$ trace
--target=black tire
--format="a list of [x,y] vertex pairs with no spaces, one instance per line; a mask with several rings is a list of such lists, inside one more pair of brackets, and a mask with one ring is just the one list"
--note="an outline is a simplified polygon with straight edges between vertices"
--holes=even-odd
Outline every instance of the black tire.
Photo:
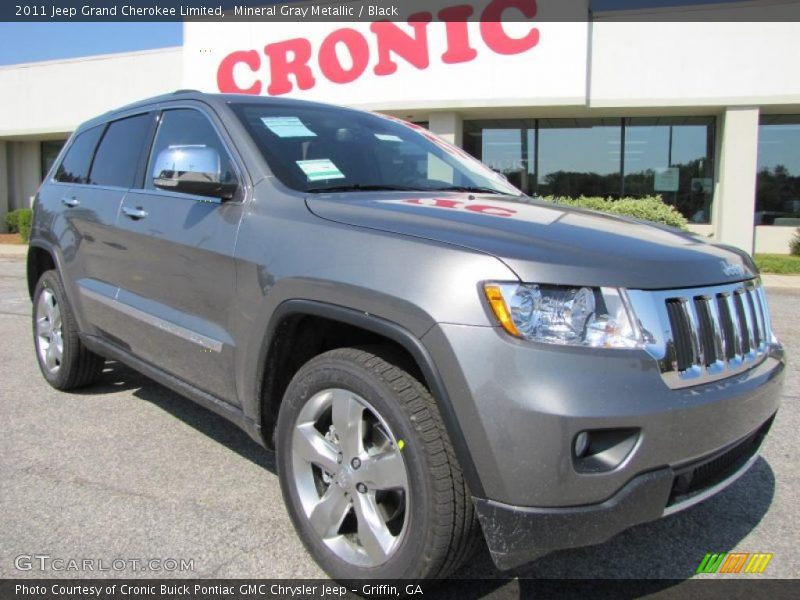
[[[76,321],[67,301],[63,286],[56,270],[50,270],[43,273],[36,285],[33,298],[32,322],[35,353],[42,375],[52,387],[63,391],[75,389],[89,385],[95,381],[103,369],[104,359],[85,348],[80,340]],[[41,346],[44,342],[37,333],[37,311],[43,294],[51,294],[60,313],[61,335],[63,350],[55,370],[49,368],[42,356]]]
[[[480,540],[480,532],[470,495],[435,401],[424,385],[400,366],[400,362],[376,349],[343,348],[327,352],[312,359],[298,371],[288,386],[281,406],[276,428],[277,463],[283,496],[295,527],[306,548],[321,567],[337,581],[351,581],[364,578],[397,579],[443,578],[455,571],[473,552]],[[355,394],[368,401],[398,440],[403,439],[402,456],[405,462],[410,502],[406,507],[407,529],[386,561],[376,566],[364,566],[348,562],[331,550],[311,525],[301,502],[294,472],[292,439],[304,406],[322,390],[341,389]]]

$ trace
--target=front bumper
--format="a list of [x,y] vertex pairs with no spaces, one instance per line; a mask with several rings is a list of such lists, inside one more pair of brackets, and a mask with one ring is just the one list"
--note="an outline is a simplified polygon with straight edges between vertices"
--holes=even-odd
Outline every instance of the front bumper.
[[501,569],[511,569],[555,550],[593,545],[604,542],[629,527],[657,519],[692,506],[727,487],[747,471],[758,458],[758,451],[772,423],[772,418],[749,436],[710,456],[679,468],[666,467],[636,476],[618,492],[606,501],[594,505],[560,508],[535,508],[514,506],[479,498],[473,499],[493,561]]
[[[489,546],[498,565],[508,568],[556,549],[599,543],[630,526],[667,515],[721,489],[723,481],[709,484],[702,495],[695,494],[684,476],[688,468],[707,463],[756,434],[763,437],[779,406],[785,365],[781,346],[770,345],[763,360],[751,369],[720,381],[679,389],[668,388],[655,361],[645,351],[592,349],[541,345],[517,340],[498,328],[438,324],[422,340],[437,363],[479,480],[475,501]],[[578,435],[582,432],[631,431],[630,442],[608,468],[580,470],[573,451]],[[725,486],[747,468],[743,463],[735,473],[728,474]]]

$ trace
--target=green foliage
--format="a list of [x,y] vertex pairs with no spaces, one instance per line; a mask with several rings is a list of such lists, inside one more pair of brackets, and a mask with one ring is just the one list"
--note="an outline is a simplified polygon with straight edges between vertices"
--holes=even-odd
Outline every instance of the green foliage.
[[20,236],[25,243],[29,242],[33,214],[31,209],[19,209],[21,213],[18,220],[18,228]]
[[32,210],[28,208],[21,208],[7,213],[5,217],[5,223],[11,233],[19,233],[23,241],[27,242],[29,240],[32,218]]
[[5,223],[7,228],[10,233],[16,233],[20,230],[18,228],[19,226],[18,222],[19,220],[19,211],[10,211],[5,216]]
[[683,230],[687,229],[687,219],[673,207],[664,203],[660,196],[653,196],[642,198],[624,198],[617,200],[598,197],[588,197],[582,196],[578,198],[558,197],[544,197],[543,200],[557,204],[583,208],[608,213],[627,216],[634,218],[663,224]]
[[757,254],[754,258],[759,270],[764,273],[785,274],[796,274],[800,275],[800,256],[769,254]]
[[800,256],[800,227],[796,231],[794,236],[790,242],[790,253],[795,256]]

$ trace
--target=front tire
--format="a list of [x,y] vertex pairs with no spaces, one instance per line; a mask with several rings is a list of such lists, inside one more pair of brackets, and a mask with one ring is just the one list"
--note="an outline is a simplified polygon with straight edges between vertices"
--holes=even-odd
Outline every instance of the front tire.
[[43,376],[52,387],[63,391],[75,389],[86,386],[94,382],[102,371],[104,359],[85,348],[79,338],[77,324],[66,300],[66,294],[56,270],[49,270],[42,274],[34,290],[33,303],[33,334],[37,360]]
[[391,361],[365,349],[344,348],[327,352],[309,361],[295,375],[284,394],[276,429],[277,462],[283,495],[298,535],[319,565],[336,580],[347,581],[364,578],[407,579],[445,577],[460,566],[474,548],[479,533],[472,502],[433,397],[417,379]]

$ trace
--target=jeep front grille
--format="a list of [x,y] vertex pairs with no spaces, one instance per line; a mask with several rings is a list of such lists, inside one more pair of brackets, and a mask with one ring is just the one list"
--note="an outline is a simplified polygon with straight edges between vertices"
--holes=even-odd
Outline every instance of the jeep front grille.
[[629,292],[634,309],[640,320],[640,325],[649,337],[648,351],[659,360],[662,375],[670,387],[677,388],[705,383],[728,377],[751,368],[765,358],[771,338],[770,319],[761,282],[757,279],[730,285],[660,292]]

